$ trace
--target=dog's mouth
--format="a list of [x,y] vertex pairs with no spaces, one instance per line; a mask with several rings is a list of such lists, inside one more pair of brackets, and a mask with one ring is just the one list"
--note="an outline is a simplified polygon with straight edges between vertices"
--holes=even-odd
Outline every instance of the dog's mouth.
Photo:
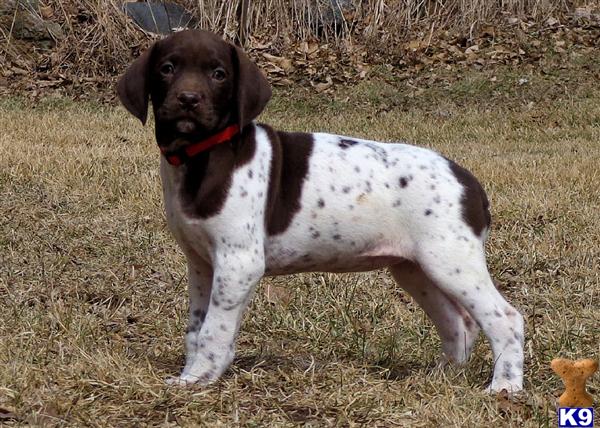
[[186,112],[182,114],[173,115],[173,117],[163,117],[163,123],[168,123],[170,128],[181,138],[196,138],[200,136],[211,132],[215,128],[216,120],[210,115]]
[[176,120],[175,124],[175,128],[178,133],[184,135],[189,135],[194,133],[198,130],[198,126],[195,120],[187,118]]
[[174,150],[186,144],[193,143],[208,137],[222,128],[221,123],[227,124],[228,117],[226,115],[221,121],[219,116],[210,111],[179,111],[163,105],[160,109],[157,109],[156,122],[156,133],[159,146],[170,151]]
[[157,121],[157,141],[159,146],[163,149],[169,152],[174,152],[191,143],[197,142],[211,134],[207,130],[205,125],[199,120],[185,115],[168,120]]

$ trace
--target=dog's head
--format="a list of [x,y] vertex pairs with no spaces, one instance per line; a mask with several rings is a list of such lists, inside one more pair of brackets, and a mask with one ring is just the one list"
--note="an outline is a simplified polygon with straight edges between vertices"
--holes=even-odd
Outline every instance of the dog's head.
[[188,30],[176,33],[156,43],[131,64],[119,81],[117,89],[119,98],[128,111],[145,123],[147,118],[148,102],[152,99],[158,144],[167,146],[175,139],[193,140],[212,134],[231,124],[237,123],[242,128],[259,115],[272,95],[269,83],[255,64],[251,62],[242,50],[224,41],[216,35],[206,31]]

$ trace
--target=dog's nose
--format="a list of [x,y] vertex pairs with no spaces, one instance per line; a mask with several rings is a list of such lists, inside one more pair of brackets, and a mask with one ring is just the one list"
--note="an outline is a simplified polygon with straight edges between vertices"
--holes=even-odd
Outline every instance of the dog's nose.
[[195,92],[183,91],[178,94],[177,97],[182,106],[190,107],[194,107],[198,104],[200,100],[200,96],[199,94]]

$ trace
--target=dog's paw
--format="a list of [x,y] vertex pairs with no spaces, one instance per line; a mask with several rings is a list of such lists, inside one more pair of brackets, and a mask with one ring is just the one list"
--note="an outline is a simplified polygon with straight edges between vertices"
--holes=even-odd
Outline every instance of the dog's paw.
[[170,377],[165,380],[165,383],[170,386],[185,386],[193,384],[193,382],[189,383],[183,377],[179,376],[172,376],[174,377]]
[[438,359],[436,363],[436,368],[444,370],[448,368],[462,368],[467,365],[469,359],[465,356],[459,357],[453,356],[449,356],[443,352]]
[[494,394],[501,393],[504,389],[509,395],[513,395],[524,390],[521,383],[512,382],[503,378],[502,380],[498,381],[493,381],[486,389],[486,393]]
[[209,371],[198,375],[188,374],[184,372],[180,376],[167,378],[165,382],[167,385],[178,386],[187,386],[196,385],[205,386],[211,384],[219,378],[213,372]]

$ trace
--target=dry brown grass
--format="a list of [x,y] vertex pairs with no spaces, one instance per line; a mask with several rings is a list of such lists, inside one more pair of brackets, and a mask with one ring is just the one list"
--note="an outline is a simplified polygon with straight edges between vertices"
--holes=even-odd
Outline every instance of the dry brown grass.
[[[466,370],[439,371],[434,367],[440,344],[424,315],[383,271],[352,275],[308,274],[263,280],[243,324],[236,361],[223,379],[210,387],[183,389],[165,386],[163,379],[178,372],[183,362],[183,334],[187,309],[183,257],[165,228],[153,134],[120,109],[54,99],[32,106],[17,100],[2,100],[0,108],[0,408],[15,414],[5,423],[92,426],[198,425],[211,426],[487,426],[555,426],[554,402],[561,385],[548,366],[553,356],[596,357],[600,354],[599,312],[600,208],[600,91],[591,84],[532,106],[526,98],[547,91],[543,81],[531,80],[531,89],[507,105],[493,104],[481,90],[480,74],[450,88],[409,97],[407,86],[373,82],[336,94],[335,99],[296,92],[279,92],[262,119],[282,129],[324,130],[385,140],[408,139],[436,149],[472,169],[489,190],[495,220],[489,248],[489,266],[501,289],[526,317],[526,394],[513,402],[488,396],[481,391],[491,372],[491,352],[482,339]],[[405,95],[410,111],[388,108]],[[600,376],[596,376],[589,387],[600,400]],[[266,287],[277,289],[276,298],[266,299]],[[498,76],[498,85],[506,78],[515,85],[513,76]],[[463,108],[451,102],[462,97]]]

